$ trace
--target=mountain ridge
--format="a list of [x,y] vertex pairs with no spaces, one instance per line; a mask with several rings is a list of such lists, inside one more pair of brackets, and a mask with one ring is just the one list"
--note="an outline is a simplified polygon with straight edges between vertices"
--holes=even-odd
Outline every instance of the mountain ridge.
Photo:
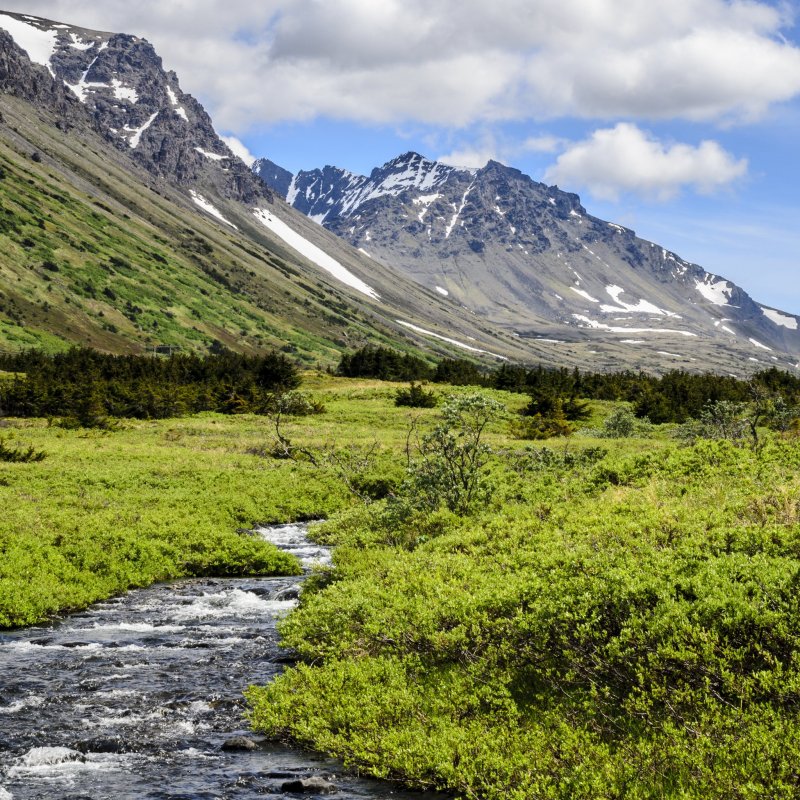
[[362,177],[335,167],[303,171],[279,182],[270,179],[280,168],[268,161],[255,161],[253,172],[311,218],[371,256],[521,337],[580,339],[584,334],[633,346],[665,342],[662,352],[691,364],[691,350],[674,353],[675,343],[688,338],[704,338],[748,363],[779,362],[794,368],[800,348],[800,317],[755,302],[741,287],[651,242],[638,238],[632,229],[589,215],[577,194],[537,182],[520,171],[492,160],[478,170],[458,169],[408,151]]
[[[71,343],[88,344],[112,352],[136,352],[161,345],[198,349],[223,346],[242,351],[285,348],[305,363],[333,365],[342,351],[373,343],[438,356],[470,355],[525,360],[525,348],[457,310],[445,307],[428,293],[373,262],[278,199],[217,137],[196,151],[203,136],[216,137],[206,114],[184,134],[175,132],[184,116],[170,112],[174,101],[187,102],[152,50],[136,37],[102,34],[25,15],[25,23],[0,11],[0,30],[11,21],[48,37],[47,51],[33,49],[37,63],[6,29],[0,35],[0,229],[0,348],[40,346],[57,350]],[[81,74],[93,86],[78,98],[74,73],[50,62],[60,50],[78,43],[89,53]],[[114,69],[127,61],[125,46],[148,58],[131,79]],[[101,77],[87,69],[106,40],[116,42],[101,51],[113,55]],[[135,115],[159,117],[137,139]],[[182,171],[163,154],[177,153],[190,168]],[[116,103],[119,89],[138,93]]]
[[[13,35],[0,35],[0,111],[7,111],[8,124],[0,123],[6,163],[15,179],[0,190],[26,224],[11,224],[0,264],[0,288],[42,325],[38,335],[120,349],[140,348],[160,339],[196,348],[220,343],[238,350],[274,346],[296,347],[306,360],[375,342],[434,355],[573,366],[585,369],[714,370],[742,374],[768,365],[795,366],[797,318],[753,304],[742,290],[636,238],[632,231],[589,216],[576,195],[537,184],[520,172],[493,161],[481,170],[463,170],[407,153],[362,177],[330,166],[314,175],[296,176],[271,163],[273,190],[228,149],[202,106],[182,89],[150,44],[140,37],[97,31],[31,16],[0,12],[0,26]],[[169,291],[182,298],[179,313],[150,289],[163,283],[162,262],[136,258],[124,301],[109,298],[108,263],[83,254],[97,244],[57,230],[62,225],[100,236],[97,226],[108,225],[114,236],[98,239],[107,255],[123,259],[142,250],[141,236],[156,236],[150,247],[185,277]],[[708,320],[695,310],[682,319],[684,297],[653,288],[675,281],[675,268],[702,285],[698,301]],[[30,214],[31,198],[22,199],[24,181],[34,181],[33,204],[43,203],[49,214]],[[5,339],[30,335],[16,310]],[[65,216],[54,196],[66,196],[76,212]],[[42,307],[73,323],[52,325]],[[739,302],[734,332],[725,314]],[[4,309],[0,307],[0,345],[3,340]],[[103,205],[101,225],[92,203]],[[201,298],[187,296],[190,283]],[[557,249],[564,263],[552,264]]]

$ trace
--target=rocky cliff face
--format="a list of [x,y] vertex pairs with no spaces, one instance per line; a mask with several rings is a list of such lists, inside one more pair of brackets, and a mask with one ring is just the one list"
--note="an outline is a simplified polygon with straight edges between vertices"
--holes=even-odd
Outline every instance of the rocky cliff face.
[[7,31],[0,28],[0,92],[18,97],[29,102],[51,109],[57,118],[59,126],[65,130],[76,124],[86,124],[86,117],[75,98],[61,83],[54,81],[50,73],[43,66],[31,64],[25,53],[15,43],[14,39]]
[[[95,31],[21,14],[1,12],[0,25],[37,66],[36,87],[17,87],[19,76],[31,72],[0,63],[0,78],[24,97],[34,91],[51,93],[63,98],[65,93],[48,81],[46,73],[58,80],[69,94],[88,111],[97,129],[103,131],[117,147],[129,150],[134,160],[154,175],[187,186],[203,185],[213,188],[220,196],[252,204],[271,197],[271,193],[229,149],[215,132],[210,117],[196,99],[182,91],[176,73],[165,71],[161,60],[150,43],[136,36]],[[59,105],[67,111],[71,107],[62,99]]]
[[356,247],[441,295],[526,339],[556,339],[564,343],[590,340],[619,343],[634,351],[652,348],[681,367],[696,364],[700,341],[754,364],[795,364],[800,350],[799,318],[757,304],[743,289],[634,234],[630,229],[591,216],[582,205],[578,196],[537,182],[517,170],[492,161],[480,170],[456,169],[408,152],[363,177],[329,166],[274,181],[275,167],[257,173],[297,208]]

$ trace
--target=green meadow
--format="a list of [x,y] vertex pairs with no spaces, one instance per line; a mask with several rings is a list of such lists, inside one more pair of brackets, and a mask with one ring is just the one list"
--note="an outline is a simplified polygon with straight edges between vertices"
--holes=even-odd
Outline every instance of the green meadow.
[[[591,400],[585,432],[535,443],[518,438],[518,412],[530,401],[528,395],[467,387],[427,386],[441,397],[437,408],[396,407],[398,384],[307,373],[301,388],[325,413],[282,417],[278,444],[274,416],[202,414],[159,421],[123,420],[112,430],[64,429],[40,420],[5,420],[0,435],[6,445],[46,453],[40,462],[0,463],[0,626],[25,625],[140,585],[192,575],[296,574],[297,563],[242,531],[258,523],[324,519],[311,535],[334,546],[334,565],[307,579],[299,608],[282,623],[284,642],[298,660],[275,683],[247,690],[253,727],[272,738],[331,753],[360,772],[472,798],[793,798],[800,790],[800,444],[794,435],[763,430],[757,443],[697,438],[690,445],[674,438],[674,424],[638,429],[631,438],[599,438],[596,433],[620,404]],[[470,451],[473,432],[480,429],[480,444]]]

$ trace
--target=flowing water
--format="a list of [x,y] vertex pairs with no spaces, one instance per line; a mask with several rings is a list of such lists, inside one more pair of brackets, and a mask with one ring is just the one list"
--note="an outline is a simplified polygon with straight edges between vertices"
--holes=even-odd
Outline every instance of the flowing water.
[[[284,794],[284,783],[316,775],[336,785],[338,798],[384,798],[405,796],[387,785],[342,774],[338,763],[314,755],[264,742],[247,730],[242,690],[250,683],[264,684],[280,672],[287,656],[278,646],[276,621],[293,607],[300,587],[296,578],[198,579],[133,591],[51,624],[0,634],[0,800],[224,800],[242,800]],[[329,559],[327,551],[309,542],[302,524],[261,529],[259,533],[308,564]],[[239,735],[259,743],[254,751],[222,749]]]

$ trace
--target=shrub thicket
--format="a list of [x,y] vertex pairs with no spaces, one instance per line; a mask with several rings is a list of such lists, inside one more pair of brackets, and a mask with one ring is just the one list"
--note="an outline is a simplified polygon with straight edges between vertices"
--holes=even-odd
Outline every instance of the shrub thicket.
[[692,447],[574,459],[547,451],[509,472],[468,518],[437,510],[418,521],[419,530],[436,530],[436,537],[419,536],[411,549],[372,535],[380,515],[367,513],[327,531],[338,546],[336,571],[282,624],[282,635],[301,661],[268,686],[249,690],[255,727],[271,736],[321,748],[374,775],[398,778],[423,789],[447,789],[461,796],[495,800],[627,798],[641,800],[727,800],[731,798],[796,798],[800,792],[800,658],[800,619],[797,555],[800,544],[800,444],[777,440],[758,451],[704,439]]
[[383,380],[398,381],[424,380],[432,378],[433,371],[427,363],[418,357],[408,354],[402,354],[387,348],[376,346],[366,346],[354,352],[342,355],[335,374],[346,377],[370,377]]
[[659,376],[629,370],[607,373],[593,373],[572,369],[504,364],[494,370],[479,368],[474,362],[464,359],[442,359],[435,368],[410,374],[398,366],[411,358],[383,348],[367,347],[343,357],[337,374],[393,380],[430,380],[458,385],[481,386],[529,394],[531,401],[525,413],[529,416],[540,415],[546,423],[535,427],[548,428],[547,422],[558,400],[566,422],[582,421],[587,415],[583,399],[626,401],[631,403],[636,416],[654,423],[682,423],[699,417],[706,406],[720,401],[735,402],[752,402],[754,389],[782,402],[789,411],[780,423],[776,414],[771,417],[773,424],[789,426],[796,417],[794,408],[800,404],[800,377],[774,368],[759,372],[748,380],[710,373],[698,374],[675,370]]
[[251,412],[263,413],[269,409],[276,393],[296,387],[299,383],[297,368],[280,353],[271,353],[260,356],[245,356],[228,351],[203,357],[191,353],[166,356],[112,356],[88,349],[75,348],[63,354],[49,355],[34,351],[13,355],[0,356],[0,369],[14,373],[14,378],[0,383],[0,414],[15,417],[56,417],[66,419],[67,423],[88,427],[104,427],[108,417],[165,418],[203,411],[215,411],[228,414]]

